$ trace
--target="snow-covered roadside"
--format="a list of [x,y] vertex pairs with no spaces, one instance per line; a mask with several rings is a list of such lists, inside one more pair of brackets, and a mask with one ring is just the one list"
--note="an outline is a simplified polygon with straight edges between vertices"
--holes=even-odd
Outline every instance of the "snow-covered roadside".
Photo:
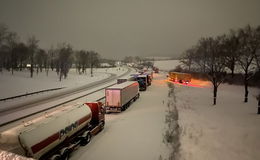
[[[68,93],[83,87],[85,88],[89,86],[89,85],[94,86],[99,81],[107,79],[112,75],[114,76],[118,76],[122,75],[128,71],[128,68],[124,68],[120,67],[122,68],[113,68],[99,69],[99,71],[95,71],[94,77],[89,77],[86,75],[82,76],[72,72],[70,76],[70,78],[65,79],[60,82],[56,79],[57,75],[53,77],[46,77],[46,75],[41,75],[46,80],[35,78],[27,80],[26,78],[22,78],[18,76],[12,78],[12,80],[9,84],[8,79],[9,77],[1,77],[2,79],[6,79],[0,87],[1,88],[5,88],[2,90],[6,91],[1,93],[2,95],[11,94],[22,92],[22,93],[29,90],[31,91],[35,91],[37,89],[43,90],[44,89],[48,89],[51,87],[65,87],[64,89],[56,90],[57,91],[46,92],[23,97],[0,102],[0,106],[1,108],[0,110],[5,110],[5,108],[16,108],[16,105],[22,105],[20,104],[26,105],[32,101],[36,102],[45,97],[45,99],[51,96],[51,97],[57,95],[64,93]],[[16,84],[21,84],[19,83],[23,83],[23,85],[17,85],[16,87]],[[54,86],[57,85],[58,83],[58,86]],[[10,89],[11,91],[8,90]]]
[[181,145],[181,151],[182,159],[187,159],[198,160],[202,159],[219,160],[229,160],[233,159],[240,160],[253,160],[260,159],[260,154],[259,150],[260,146],[260,142],[259,138],[260,132],[260,116],[256,114],[257,110],[257,102],[254,96],[259,90],[250,87],[249,103],[243,103],[243,95],[244,93],[243,86],[233,86],[224,84],[219,87],[217,105],[215,106],[212,105],[212,88],[202,88],[190,87],[179,85],[175,85],[178,104],[179,116],[180,114],[179,122],[182,128]]
[[1,160],[35,160],[31,158],[27,158],[13,153],[5,151],[0,150],[0,156]]
[[35,73],[33,78],[30,78],[29,72],[16,72],[12,76],[10,72],[3,71],[5,72],[1,73],[0,74],[0,91],[1,89],[0,95],[0,99],[27,93],[34,92],[47,89],[62,87],[68,88],[72,88],[88,84],[89,83],[104,79],[109,77],[110,75],[109,73],[120,75],[124,73],[128,69],[120,67],[115,67],[117,68],[106,68],[94,69],[94,76],[92,77],[91,78],[89,69],[87,69],[87,73],[79,75],[76,71],[75,69],[71,69],[66,79],[62,79],[62,81],[60,82],[57,75],[55,71],[49,71],[49,73],[47,77],[45,72],[39,72],[38,76],[36,73]]

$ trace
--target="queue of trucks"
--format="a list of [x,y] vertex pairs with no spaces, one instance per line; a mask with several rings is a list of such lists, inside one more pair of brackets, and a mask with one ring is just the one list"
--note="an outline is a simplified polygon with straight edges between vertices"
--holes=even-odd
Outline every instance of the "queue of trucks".
[[138,99],[140,95],[139,90],[144,92],[151,83],[153,77],[151,72],[133,74],[129,78],[123,79],[118,79],[116,84],[105,89],[105,105],[101,102],[92,102],[63,107],[50,113],[47,113],[40,117],[33,119],[32,121],[26,122],[15,127],[5,131],[0,134],[0,144],[4,146],[7,150],[20,155],[36,159],[47,160],[45,159],[56,160],[62,160],[69,159],[71,152],[79,147],[88,144],[93,136],[104,129],[105,123],[105,113],[116,112],[121,112],[127,109],[130,105],[130,104]]

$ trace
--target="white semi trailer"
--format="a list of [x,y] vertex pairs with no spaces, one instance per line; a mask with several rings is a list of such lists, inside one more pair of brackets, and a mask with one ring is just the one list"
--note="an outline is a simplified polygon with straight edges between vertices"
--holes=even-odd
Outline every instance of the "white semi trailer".
[[28,157],[31,157],[35,159],[44,159],[42,160],[51,159],[68,159],[71,152],[76,148],[81,145],[85,145],[89,142],[91,137],[103,129],[105,123],[104,119],[104,115],[105,111],[101,102],[92,102],[94,103],[77,104],[72,106],[68,106],[32,120],[23,124],[17,126],[1,133],[0,138],[0,145],[1,149],[5,150]]
[[138,82],[134,81],[126,81],[126,82],[119,84],[114,85],[105,89],[105,99],[106,97],[105,104],[105,108],[107,113],[112,112],[119,112],[123,111],[128,108],[131,102],[134,101],[139,98],[139,86]]

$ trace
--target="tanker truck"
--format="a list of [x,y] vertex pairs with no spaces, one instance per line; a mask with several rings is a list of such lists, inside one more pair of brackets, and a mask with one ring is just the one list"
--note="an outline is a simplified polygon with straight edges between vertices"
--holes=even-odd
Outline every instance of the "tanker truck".
[[138,82],[134,81],[126,81],[126,82],[119,84],[114,85],[105,89],[105,105],[106,113],[115,112],[119,112],[123,111],[129,107],[131,102],[134,101],[139,98],[139,86]]
[[36,118],[31,121],[26,122],[13,128],[7,130],[1,133],[0,138],[0,145],[1,149],[18,154],[23,156],[44,160],[48,159],[55,160],[59,160],[68,159],[72,151],[80,146],[83,146],[89,143],[91,139],[91,137],[95,135],[104,128],[105,123],[105,119],[104,117],[105,111],[101,102],[91,102],[93,103],[77,104],[70,106],[62,107],[62,109],[57,110],[40,117]]

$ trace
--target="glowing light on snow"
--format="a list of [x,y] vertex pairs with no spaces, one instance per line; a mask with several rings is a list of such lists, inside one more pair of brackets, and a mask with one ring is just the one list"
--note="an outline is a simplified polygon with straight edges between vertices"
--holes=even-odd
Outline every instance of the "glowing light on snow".
[[198,80],[196,79],[192,79],[190,83],[181,83],[176,81],[176,82],[171,81],[168,79],[164,80],[167,82],[168,82],[184,86],[192,87],[203,88],[209,88],[211,85],[209,81]]

